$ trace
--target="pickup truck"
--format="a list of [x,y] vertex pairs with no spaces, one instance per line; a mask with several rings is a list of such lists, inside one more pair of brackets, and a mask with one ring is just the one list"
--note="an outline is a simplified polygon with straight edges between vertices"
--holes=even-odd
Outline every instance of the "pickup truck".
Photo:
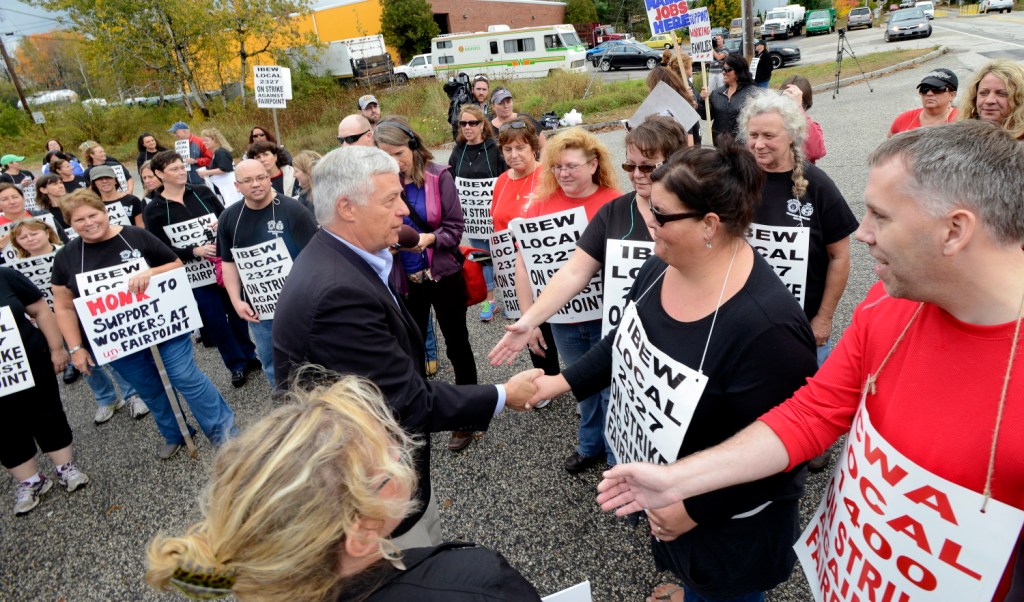
[[835,31],[836,17],[834,9],[825,9],[815,10],[809,13],[806,18],[805,31],[807,37],[818,34],[828,34]]
[[409,79],[425,77],[436,77],[431,54],[421,54],[416,56],[407,64],[394,67],[394,78],[396,83],[401,85],[407,83]]

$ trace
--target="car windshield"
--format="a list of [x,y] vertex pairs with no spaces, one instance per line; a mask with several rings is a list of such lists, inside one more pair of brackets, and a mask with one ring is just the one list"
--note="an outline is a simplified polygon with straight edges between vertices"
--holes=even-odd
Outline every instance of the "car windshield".
[[864,8],[856,8],[858,9],[854,9],[850,12],[850,16],[858,15],[867,14],[869,13],[870,9]]
[[919,8],[914,8],[912,9],[905,9],[896,11],[892,17],[892,21],[906,21],[925,18],[923,10]]
[[815,11],[809,15],[808,19],[828,19],[830,14],[826,11]]

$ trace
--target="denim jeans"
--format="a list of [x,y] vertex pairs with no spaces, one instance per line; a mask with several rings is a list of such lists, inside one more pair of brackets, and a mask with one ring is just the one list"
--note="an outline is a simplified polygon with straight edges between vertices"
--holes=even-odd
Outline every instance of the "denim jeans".
[[829,356],[832,349],[831,339],[829,338],[826,342],[824,346],[817,347],[816,351],[817,355],[817,359],[818,367],[820,368]]
[[684,600],[687,602],[765,602],[765,596],[763,592],[756,592],[736,597],[731,598],[727,600],[721,599],[706,598],[688,588],[683,585],[684,593]]
[[428,316],[427,327],[427,331],[425,339],[425,357],[427,361],[437,361],[437,344],[434,331],[434,320],[432,312]]
[[[232,372],[244,370],[247,360],[255,357],[255,348],[244,326],[245,322],[241,319],[230,305],[225,306],[222,293],[226,296],[224,289],[215,284],[192,289],[207,335],[216,346],[227,369]],[[232,318],[244,327],[240,330],[231,322]]]
[[251,335],[251,339],[255,346],[256,353],[263,366],[263,370],[272,390],[275,387],[272,334],[273,320],[262,320],[256,323],[249,322],[249,331]]
[[[609,396],[609,389],[605,388],[601,392],[579,400],[581,417],[578,452],[584,457],[606,456],[609,465],[615,465],[614,455],[604,436],[605,418],[608,410]],[[601,340],[601,319],[573,324],[551,324],[552,333],[559,352],[566,365],[572,365]]]
[[769,83],[771,82],[766,81],[764,82],[759,82],[755,84],[757,87],[766,89],[769,88]]
[[118,392],[114,387],[114,381],[121,394],[121,399],[127,399],[137,394],[136,389],[114,369],[110,366],[93,366],[91,375],[82,374],[93,394],[98,406],[111,406],[116,404],[118,399]]
[[[482,268],[487,290],[491,292],[494,288],[493,265],[483,264]],[[490,252],[490,245],[488,239],[482,239],[470,238],[468,241],[470,247],[471,247]]]
[[[178,391],[187,403],[192,414],[208,439],[215,445],[219,445],[237,433],[233,413],[220,393],[204,373],[200,371],[194,360],[191,336],[186,334],[157,345],[171,385]],[[138,391],[153,415],[159,431],[168,444],[184,444],[184,438],[177,424],[174,414],[151,352],[147,349],[113,361],[111,365],[125,377]]]

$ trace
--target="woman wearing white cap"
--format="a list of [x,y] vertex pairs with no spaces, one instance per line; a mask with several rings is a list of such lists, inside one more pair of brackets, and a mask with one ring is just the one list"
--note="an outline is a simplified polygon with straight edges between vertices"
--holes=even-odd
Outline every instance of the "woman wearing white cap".
[[953,105],[958,86],[958,78],[950,69],[940,68],[932,71],[923,78],[917,87],[921,100],[922,107],[901,113],[893,122],[887,137],[916,128],[953,122],[957,119],[959,112]]

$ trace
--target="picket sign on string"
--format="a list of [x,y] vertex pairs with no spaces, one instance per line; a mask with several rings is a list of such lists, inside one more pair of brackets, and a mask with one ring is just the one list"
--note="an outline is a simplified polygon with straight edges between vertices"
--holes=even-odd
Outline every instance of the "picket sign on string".
[[188,162],[191,158],[190,145],[190,140],[179,140],[175,140],[175,151],[182,159],[186,171],[191,171],[192,167]]
[[109,222],[114,225],[126,226],[130,226],[134,225],[131,220],[127,207],[119,201],[108,203],[104,203],[109,218]]
[[[538,217],[512,220],[510,227],[519,245],[529,277],[534,300],[538,297],[556,272],[568,261],[588,223],[586,212],[582,206]],[[547,321],[557,324],[575,323],[602,319],[602,278],[598,273],[590,281],[586,287]]]
[[881,436],[873,425],[863,398],[843,452],[814,516],[794,546],[816,602],[872,600],[899,602],[936,601],[991,601],[1024,524],[1024,511],[990,498],[982,513],[984,496],[927,471],[904,456]]
[[2,306],[0,310],[0,397],[5,396],[34,387],[34,380],[25,349],[13,312],[9,306]]
[[488,239],[493,233],[492,222],[490,214],[490,210],[496,178],[468,179],[470,178],[455,177],[455,183],[465,222],[464,233],[469,238]]
[[92,348],[95,361],[101,365],[144,350],[163,342],[195,331],[203,325],[184,268],[177,268],[152,277],[143,293],[129,293],[125,282],[119,286],[74,299],[75,308],[84,332]]
[[127,178],[124,169],[121,165],[113,165],[111,167],[115,175],[115,178],[118,184],[117,188],[121,191],[127,191]]
[[[210,235],[216,231],[212,229],[217,222],[216,215],[208,213],[196,218],[163,226],[164,230],[173,247],[179,249],[188,249],[197,245],[208,244],[214,242]],[[192,288],[197,288],[217,283],[214,263],[205,258],[193,257],[184,262],[189,282]]]
[[138,251],[130,252],[135,258],[118,265],[80,273],[76,275],[79,296],[87,296],[125,286],[130,278],[149,268],[148,263],[139,255],[135,255]]
[[51,253],[39,256],[15,260],[10,266],[24,275],[42,292],[44,297],[51,308],[53,307],[53,297],[51,280],[53,264],[57,251]]
[[275,238],[274,240],[243,248],[232,248],[232,253],[242,284],[243,291],[251,307],[261,321],[273,320],[279,296],[293,263],[283,238]]
[[619,325],[629,292],[641,267],[654,253],[654,243],[646,241],[608,240],[606,244],[606,256],[603,269],[605,289],[603,303],[602,337],[607,336],[612,329]]
[[506,316],[512,319],[517,319],[521,317],[521,312],[515,290],[515,273],[516,251],[515,242],[511,230],[507,229],[491,234],[490,239],[490,250],[494,272],[495,293],[496,301],[501,305]]
[[[18,259],[17,252],[10,241],[0,251],[2,254],[3,262],[9,265]],[[58,231],[52,215],[48,212],[30,218],[44,222],[56,232]],[[21,220],[17,220],[0,226],[0,237],[7,236]]]
[[35,182],[34,180],[21,186],[24,197],[26,211],[33,212],[39,210],[36,199],[36,189]]
[[804,227],[769,226],[752,222],[747,232],[747,240],[753,248],[765,258],[790,292],[803,307],[805,302],[810,238],[810,228]]

